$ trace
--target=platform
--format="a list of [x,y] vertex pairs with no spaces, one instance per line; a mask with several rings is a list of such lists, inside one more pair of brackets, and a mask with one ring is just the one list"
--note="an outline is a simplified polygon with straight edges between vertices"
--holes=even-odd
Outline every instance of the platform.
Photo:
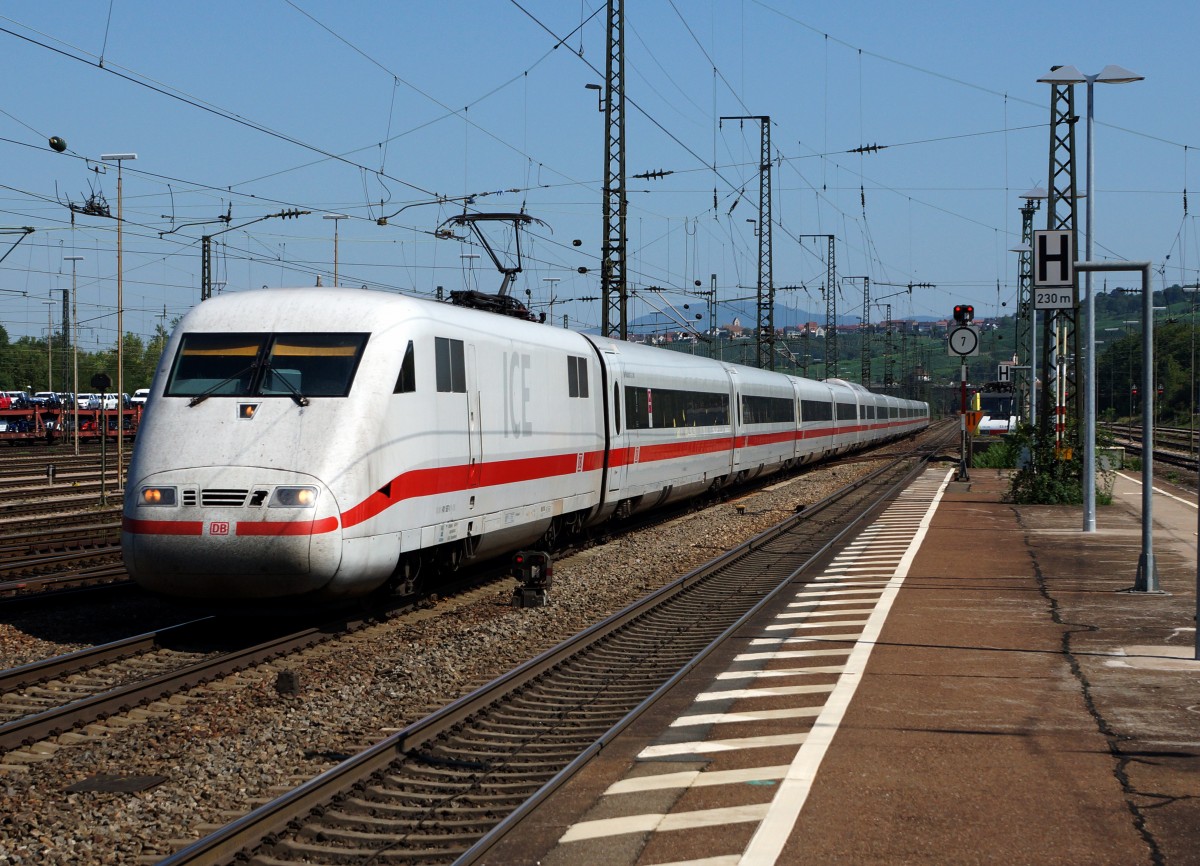
[[1008,480],[997,470],[974,470],[970,483],[952,481],[951,468],[930,469],[832,561],[818,581],[794,588],[629,729],[484,861],[495,864],[732,866],[736,864],[1200,864],[1200,662],[1194,660],[1197,521],[1195,496],[1173,489],[1155,497],[1154,552],[1162,594],[1132,593],[1141,547],[1139,478],[1126,472],[1116,480],[1113,505],[1097,508],[1097,532],[1084,534],[1079,507],[1016,506],[1002,502]]

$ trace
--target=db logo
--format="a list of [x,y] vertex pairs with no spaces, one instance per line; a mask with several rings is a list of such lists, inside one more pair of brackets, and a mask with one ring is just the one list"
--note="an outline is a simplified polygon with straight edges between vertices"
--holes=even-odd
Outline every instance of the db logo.
[[213,536],[224,536],[229,534],[230,528],[230,523],[226,521],[215,521],[210,523],[209,528],[209,534]]

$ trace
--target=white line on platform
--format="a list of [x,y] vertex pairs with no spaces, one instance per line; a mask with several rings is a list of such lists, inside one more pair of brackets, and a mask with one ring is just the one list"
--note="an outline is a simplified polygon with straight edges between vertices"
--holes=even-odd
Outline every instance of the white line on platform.
[[679,716],[669,727],[687,727],[701,725],[712,725],[815,717],[820,713],[821,707],[796,707],[782,709],[711,714],[700,714]]
[[653,790],[664,790],[693,787],[703,787],[730,784],[744,784],[750,782],[772,781],[783,778],[789,768],[786,764],[777,766],[757,767],[723,771],[688,771],[659,774],[623,779],[614,783],[605,791],[605,795],[629,793],[637,793]]
[[638,755],[639,759],[649,759],[659,757],[677,755],[708,755],[719,752],[726,752],[752,748],[767,748],[802,744],[808,735],[806,732],[754,737],[694,741],[678,743],[664,743],[646,747]]
[[[833,691],[834,684],[806,685],[731,689],[702,693],[696,696],[695,702],[716,701],[765,697],[776,697],[793,696],[803,694],[814,694]],[[759,675],[765,675],[766,672],[755,672]],[[827,672],[839,672],[840,668]]]
[[847,663],[848,670],[841,676],[804,744],[797,753],[788,773],[772,801],[770,810],[755,832],[740,861],[744,866],[763,866],[777,863],[813,785],[818,768],[841,722],[861,679],[871,652],[881,632],[892,604],[925,536],[953,472],[949,470],[944,474],[890,586],[885,592]]
[[633,833],[660,832],[701,828],[727,824],[760,821],[767,810],[768,804],[753,805],[670,814],[646,814],[581,822],[570,827],[558,841],[562,843]]

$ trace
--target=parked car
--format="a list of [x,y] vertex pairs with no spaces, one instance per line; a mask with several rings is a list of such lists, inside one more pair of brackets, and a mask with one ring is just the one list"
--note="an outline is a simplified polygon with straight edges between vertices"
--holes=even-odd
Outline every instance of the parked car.
[[10,391],[5,392],[10,399],[11,403],[11,408],[16,409],[21,409],[28,408],[32,405],[30,394],[24,391]]
[[40,407],[56,407],[60,405],[60,400],[59,395],[55,392],[47,391],[45,392],[37,392],[33,395],[32,400],[33,405]]
[[100,408],[100,400],[98,395],[91,393],[80,393],[77,398],[78,408],[87,410]]
[[134,405],[143,405],[147,402],[150,391],[147,389],[136,389],[129,402]]
[[[115,394],[104,394],[104,408],[107,410],[116,410],[118,407],[118,396]],[[123,394],[123,407],[128,408],[130,404],[130,398],[128,394]]]

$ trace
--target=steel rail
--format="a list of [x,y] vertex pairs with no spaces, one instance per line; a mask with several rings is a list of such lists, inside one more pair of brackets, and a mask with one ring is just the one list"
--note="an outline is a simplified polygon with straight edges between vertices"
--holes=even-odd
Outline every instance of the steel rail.
[[[92,723],[103,718],[265,662],[271,659],[334,638],[327,625],[310,628],[248,647],[168,673],[120,687],[49,710],[0,725],[0,750],[10,749],[64,732],[82,724]],[[347,627],[355,627],[362,621],[346,620]]]
[[184,635],[200,623],[213,621],[214,617],[202,617],[194,620],[106,644],[0,671],[0,694],[39,684],[64,676],[81,672],[100,665],[132,657],[154,648],[167,639]]

